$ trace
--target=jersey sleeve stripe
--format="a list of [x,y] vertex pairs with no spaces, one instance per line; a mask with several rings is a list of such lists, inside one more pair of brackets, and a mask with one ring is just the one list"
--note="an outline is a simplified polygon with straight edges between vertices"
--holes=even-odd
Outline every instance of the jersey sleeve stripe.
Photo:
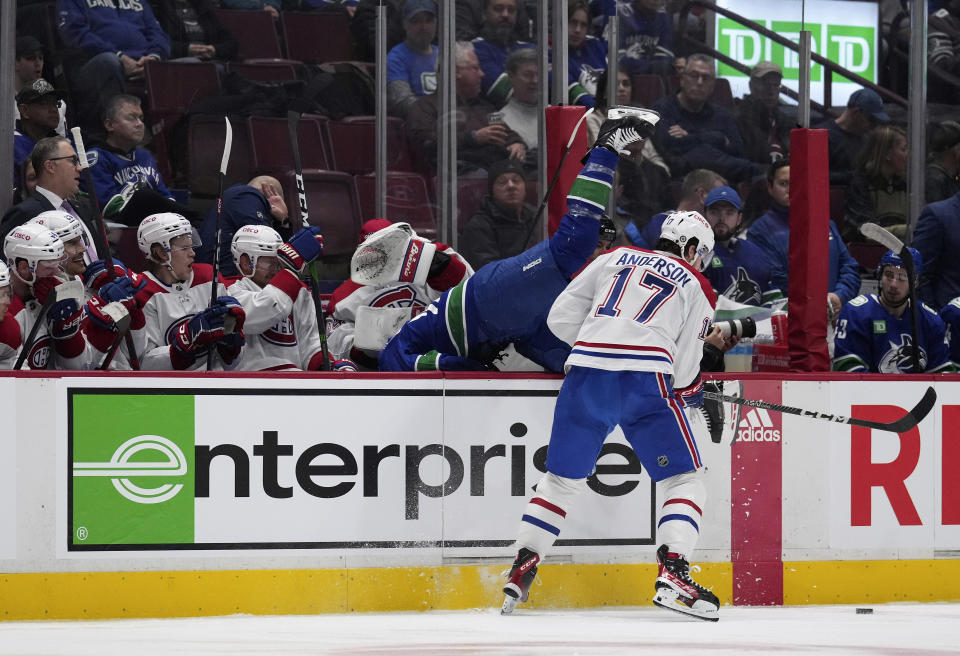
[[416,371],[436,371],[439,354],[436,350],[433,350],[416,358],[414,369]]
[[572,349],[570,354],[575,354],[593,357],[608,358],[626,359],[664,362],[673,364],[671,360],[665,357],[646,355],[640,355],[628,353],[611,353],[578,349]]
[[445,316],[447,332],[450,340],[460,357],[467,357],[466,326],[465,305],[464,300],[468,279],[451,289],[448,295],[445,310]]

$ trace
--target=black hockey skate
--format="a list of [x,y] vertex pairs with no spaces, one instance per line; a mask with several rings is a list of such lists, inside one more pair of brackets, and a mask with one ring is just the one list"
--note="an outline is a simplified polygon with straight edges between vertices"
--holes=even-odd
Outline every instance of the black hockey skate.
[[529,590],[536,577],[537,567],[541,559],[540,555],[525,548],[521,548],[508,575],[508,580],[503,589],[505,596],[501,610],[501,614],[511,614],[518,603],[526,602],[529,596]]
[[661,545],[657,552],[659,572],[655,585],[655,594],[652,602],[658,606],[707,621],[718,621],[719,600],[714,593],[695,582],[689,575],[689,565],[686,559],[676,553],[668,552],[667,545]]
[[630,153],[626,148],[631,144],[652,137],[656,125],[660,118],[659,114],[652,110],[633,107],[618,107],[610,108],[607,119],[601,125],[594,147],[604,147],[623,157],[630,157]]

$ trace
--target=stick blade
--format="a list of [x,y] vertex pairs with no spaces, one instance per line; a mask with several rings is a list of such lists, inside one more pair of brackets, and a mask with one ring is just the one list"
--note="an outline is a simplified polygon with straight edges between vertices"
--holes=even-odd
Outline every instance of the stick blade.
[[907,432],[919,424],[929,413],[935,404],[937,399],[937,395],[934,387],[929,386],[924,395],[914,408],[904,417],[896,422],[893,430],[899,433]]
[[900,254],[904,247],[903,242],[887,230],[875,223],[870,222],[866,222],[860,226],[860,232],[866,237],[873,240],[898,254]]

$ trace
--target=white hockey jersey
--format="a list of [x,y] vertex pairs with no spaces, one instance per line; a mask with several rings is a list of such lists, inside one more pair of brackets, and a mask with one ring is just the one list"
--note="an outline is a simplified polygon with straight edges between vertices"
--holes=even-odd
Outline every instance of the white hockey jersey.
[[[82,332],[78,331],[76,335],[66,340],[54,340],[48,333],[46,321],[42,321],[31,344],[23,366],[30,369],[82,370],[91,368],[93,350],[88,348]],[[9,368],[13,367],[39,315],[42,305],[35,299],[23,300],[14,294],[8,312],[14,319],[20,330],[20,343]]]
[[698,384],[704,339],[710,326],[717,298],[709,283],[701,274],[680,258],[658,251],[649,251],[631,247],[620,247],[601,255],[576,277],[554,303],[548,316],[548,325],[552,332],[573,347],[564,367],[578,366],[609,370],[653,371],[673,375],[673,388],[680,393],[690,386]]
[[0,370],[11,370],[16,362],[22,343],[22,338],[20,328],[14,315],[8,311],[3,317],[0,317]]
[[[375,368],[378,349],[361,348],[359,353],[354,350],[357,332],[381,333],[386,325],[390,334],[379,334],[384,344],[403,324],[397,325],[394,331],[394,320],[377,322],[377,312],[363,312],[367,322],[382,324],[364,332],[365,326],[357,326],[359,308],[366,307],[384,310],[383,314],[403,314],[405,322],[410,320],[439,298],[443,291],[452,287],[474,274],[473,268],[454,249],[445,244],[437,243],[437,249],[463,264],[462,275],[444,276],[439,290],[429,284],[434,280],[428,280],[426,284],[417,285],[398,282],[381,286],[366,286],[348,280],[334,291],[327,309],[328,348],[333,359],[361,360],[358,364]],[[372,358],[368,361],[363,361],[363,356]]]
[[320,370],[322,363],[322,350],[317,326],[316,311],[310,291],[289,271],[281,270],[266,287],[261,288],[249,278],[242,277],[231,283],[227,293],[236,298],[244,308],[246,315],[244,330],[246,338],[240,369],[253,371],[276,370]]

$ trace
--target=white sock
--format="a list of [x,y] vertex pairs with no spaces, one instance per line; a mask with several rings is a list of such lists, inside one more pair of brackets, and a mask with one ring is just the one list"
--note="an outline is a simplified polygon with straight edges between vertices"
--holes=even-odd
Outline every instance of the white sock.
[[706,491],[699,470],[669,477],[660,482],[660,490],[663,501],[659,515],[658,523],[659,543],[667,545],[669,551],[682,555],[689,560],[699,537],[699,528],[706,499]]
[[586,479],[569,479],[547,472],[537,485],[536,492],[527,505],[520,524],[517,543],[517,547],[525,547],[543,556],[552,545],[562,530],[568,509],[586,485]]

